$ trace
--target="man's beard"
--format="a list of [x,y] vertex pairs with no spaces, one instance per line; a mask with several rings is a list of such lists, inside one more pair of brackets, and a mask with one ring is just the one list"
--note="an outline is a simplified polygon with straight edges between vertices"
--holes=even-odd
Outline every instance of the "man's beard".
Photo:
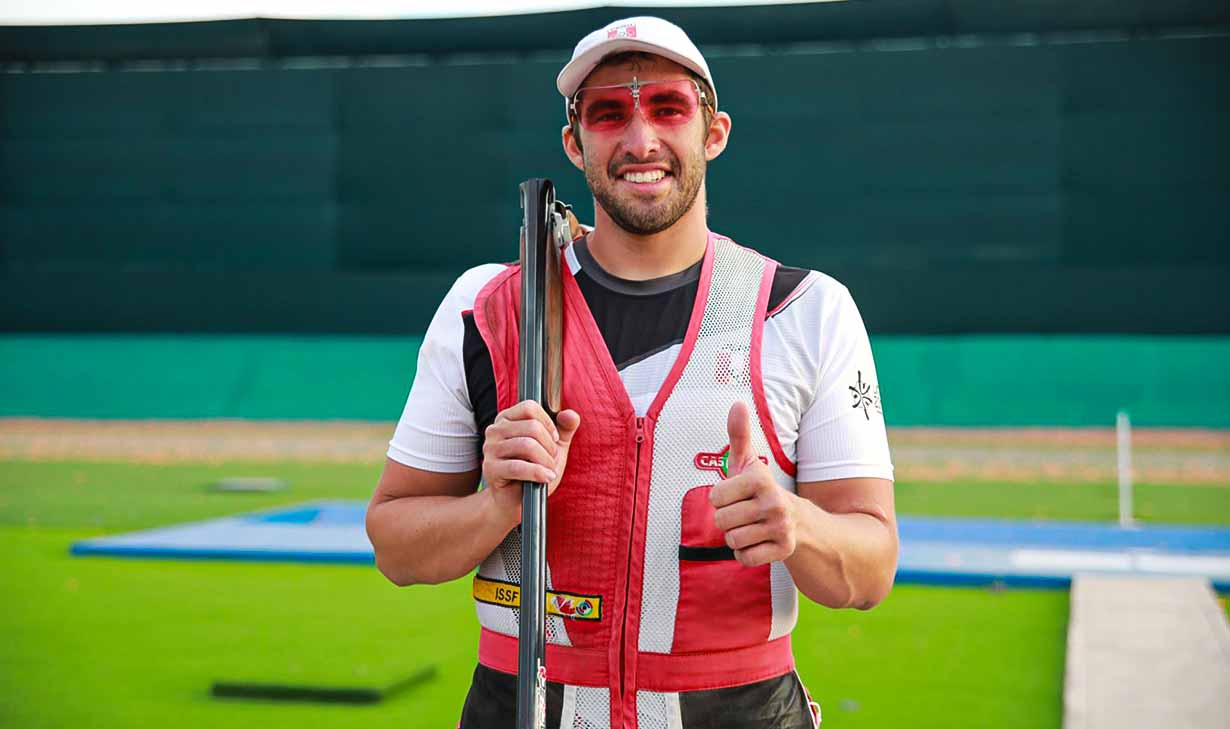
[[[702,151],[697,150],[683,165],[673,154],[653,159],[639,160],[626,156],[617,162],[613,160],[604,171],[586,158],[585,175],[589,187],[597,202],[617,226],[633,235],[652,235],[669,228],[692,208],[705,177],[706,161]],[[654,163],[667,162],[670,166],[671,189],[664,201],[651,203],[631,196],[620,197],[617,186],[616,169],[625,165]]]

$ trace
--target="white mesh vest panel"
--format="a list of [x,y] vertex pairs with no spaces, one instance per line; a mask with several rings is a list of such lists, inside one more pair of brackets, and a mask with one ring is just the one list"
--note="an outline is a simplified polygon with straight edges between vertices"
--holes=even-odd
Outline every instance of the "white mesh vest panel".
[[637,729],[681,729],[681,714],[679,693],[666,693],[637,690]]
[[[670,653],[673,644],[680,580],[679,548],[681,536],[681,511],[684,494],[692,488],[717,481],[717,474],[700,472],[693,462],[697,454],[716,452],[728,444],[727,417],[731,405],[738,400],[747,404],[751,416],[753,443],[758,453],[766,457],[776,482],[793,493],[795,480],[781,469],[772,455],[754,403],[750,363],[753,324],[766,261],[759,254],[716,236],[712,276],[697,339],[681,375],[655,421],[649,500],[639,641],[640,651]],[[780,637],[792,631],[797,618],[797,593],[787,570],[778,562],[770,568],[773,609],[771,628],[765,639]]]
[[[497,548],[479,565],[478,574],[485,578],[520,584],[520,569],[521,529],[513,530]],[[483,627],[502,634],[517,637],[519,633],[519,610],[475,601],[477,617]],[[558,616],[546,615],[546,639],[548,643],[571,646],[564,619]],[[548,591],[553,588],[549,563],[547,567],[546,584]]]
[[581,687],[566,685],[564,689],[564,697],[560,722],[561,729],[610,729],[610,694],[608,689],[604,688]]

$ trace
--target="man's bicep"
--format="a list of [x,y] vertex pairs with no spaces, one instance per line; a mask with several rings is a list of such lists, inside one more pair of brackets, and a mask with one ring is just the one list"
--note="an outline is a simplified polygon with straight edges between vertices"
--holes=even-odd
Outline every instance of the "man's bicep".
[[372,501],[373,505],[400,498],[419,496],[467,496],[475,491],[480,479],[480,470],[476,469],[462,472],[451,473],[430,471],[405,465],[387,457],[385,465],[375,490]]
[[844,514],[863,513],[873,516],[887,525],[896,527],[893,481],[887,479],[870,477],[855,477],[822,481],[800,482],[796,487],[798,495],[811,501],[829,513]]

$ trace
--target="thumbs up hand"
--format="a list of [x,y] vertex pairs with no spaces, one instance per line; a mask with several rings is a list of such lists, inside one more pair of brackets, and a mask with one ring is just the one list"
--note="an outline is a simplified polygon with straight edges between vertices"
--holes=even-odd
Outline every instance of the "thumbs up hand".
[[728,477],[714,486],[710,493],[710,500],[715,509],[715,525],[724,532],[727,545],[733,549],[736,559],[745,566],[756,566],[786,559],[793,554],[797,546],[798,512],[796,508],[797,496],[782,488],[775,482],[767,465],[752,448],[750,412],[744,403],[738,401],[730,408],[727,424],[730,448],[727,462]]

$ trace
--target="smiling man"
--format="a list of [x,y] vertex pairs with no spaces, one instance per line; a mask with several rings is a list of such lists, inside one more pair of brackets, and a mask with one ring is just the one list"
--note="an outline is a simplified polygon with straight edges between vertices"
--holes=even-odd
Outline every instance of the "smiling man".
[[830,608],[870,609],[886,597],[892,585],[898,546],[889,454],[871,350],[861,318],[846,288],[823,273],[784,266],[707,229],[705,168],[725,150],[732,127],[704,57],[680,28],[658,18],[640,17],[615,22],[583,38],[556,81],[565,103],[564,152],[585,177],[595,201],[595,227],[565,250],[564,410],[553,419],[533,402],[518,402],[516,388],[518,267],[492,264],[462,274],[436,313],[421,349],[418,371],[368,512],[368,530],[381,571],[397,585],[443,582],[477,571],[472,588],[480,624],[479,661],[460,719],[463,729],[512,727],[515,719],[521,480],[548,483],[548,727],[570,729],[804,728],[819,724],[819,712],[796,672],[789,638],[797,617],[797,593]]

